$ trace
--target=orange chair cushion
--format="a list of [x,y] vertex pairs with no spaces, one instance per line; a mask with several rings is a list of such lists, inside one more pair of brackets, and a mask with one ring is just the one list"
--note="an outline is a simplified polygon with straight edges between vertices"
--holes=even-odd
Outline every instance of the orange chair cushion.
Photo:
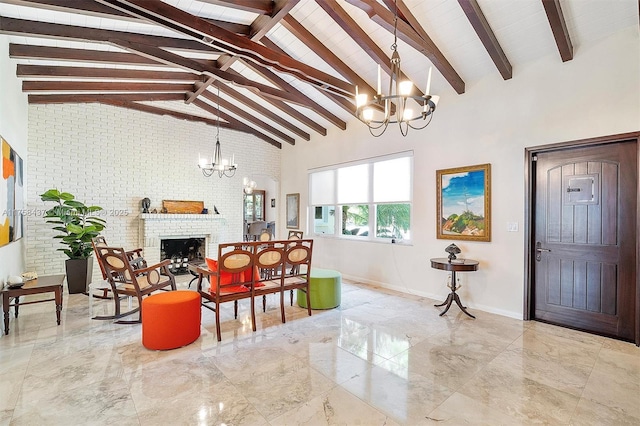
[[[209,258],[205,258],[207,265],[208,269],[217,273],[218,269],[218,261],[214,259]],[[223,285],[227,284],[231,284],[233,282],[231,274],[225,271],[221,275],[221,279],[220,283]],[[251,282],[251,269],[245,270],[241,279],[241,282]],[[254,279],[256,283],[260,281],[260,275],[258,267],[254,267]]]
[[144,298],[141,305],[142,321],[142,342],[144,347],[155,350],[164,350],[177,348],[188,345],[198,339],[201,329],[201,297],[196,291],[178,290],[157,293]]

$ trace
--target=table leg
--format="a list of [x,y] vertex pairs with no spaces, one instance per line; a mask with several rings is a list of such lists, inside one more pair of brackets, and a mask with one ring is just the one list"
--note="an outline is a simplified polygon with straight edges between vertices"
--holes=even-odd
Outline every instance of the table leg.
[[10,303],[8,294],[3,294],[3,302],[4,324],[4,334],[8,336],[9,328],[9,303]]
[[56,311],[57,325],[60,325],[61,319],[60,319],[62,308],[62,289],[60,288],[55,290],[55,295]]
[[17,318],[19,313],[19,300],[20,296],[16,296],[14,299],[15,301],[14,312],[15,318]]
[[433,306],[440,307],[446,305],[445,310],[438,315],[441,316],[443,315],[448,311],[451,306],[453,301],[457,302],[456,303],[463,312],[469,316],[475,319],[476,317],[468,312],[462,304],[460,299],[456,291],[457,289],[456,272],[452,270],[452,274],[451,292],[447,297],[447,299],[441,304],[437,304]]
[[441,304],[435,305],[433,305],[437,307],[444,306],[446,303],[446,306],[443,312],[442,312],[438,315],[441,316],[445,314],[449,309],[450,308],[454,298],[451,296],[455,293],[450,293],[447,297],[447,299]]
[[455,293],[454,294],[454,298],[456,303],[463,312],[469,316],[475,319],[476,317],[468,312],[464,306],[461,303],[459,296]]
[[443,303],[439,304],[435,304],[434,306],[436,307],[440,307],[445,305],[449,303],[450,305],[451,294],[449,294]]

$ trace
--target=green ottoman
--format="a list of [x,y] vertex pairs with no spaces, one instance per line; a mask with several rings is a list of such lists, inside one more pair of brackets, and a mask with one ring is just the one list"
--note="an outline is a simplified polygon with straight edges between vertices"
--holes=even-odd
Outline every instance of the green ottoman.
[[[310,300],[312,309],[330,309],[339,306],[341,302],[341,273],[334,270],[312,268],[310,275]],[[297,302],[300,307],[307,308],[305,293],[299,289],[297,291]]]

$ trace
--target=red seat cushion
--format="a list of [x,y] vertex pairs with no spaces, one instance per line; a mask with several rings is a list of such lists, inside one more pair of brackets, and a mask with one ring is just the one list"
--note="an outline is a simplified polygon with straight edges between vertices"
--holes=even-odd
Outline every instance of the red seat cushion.
[[[232,275],[224,270],[221,275],[220,282],[222,285],[229,284],[233,283]],[[218,271],[218,261],[210,258],[205,258],[209,270],[216,272]],[[251,271],[252,270],[248,269],[243,272],[243,276],[241,278],[241,282],[245,283],[251,281]],[[260,280],[260,274],[258,268],[254,267],[253,273],[255,282],[258,283]],[[238,286],[245,288],[244,286]]]

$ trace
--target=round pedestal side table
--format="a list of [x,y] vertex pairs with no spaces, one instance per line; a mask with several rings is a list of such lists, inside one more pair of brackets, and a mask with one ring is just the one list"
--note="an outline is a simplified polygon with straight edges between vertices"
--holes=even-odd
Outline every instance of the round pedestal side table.
[[444,315],[449,309],[454,301],[465,314],[475,319],[474,315],[470,314],[462,304],[456,291],[458,287],[457,285],[456,272],[462,272],[477,271],[479,262],[471,259],[456,259],[450,260],[447,258],[430,258],[431,268],[445,270],[451,272],[451,291],[443,303],[434,305],[436,307],[446,306],[443,312],[440,313],[440,316]]

